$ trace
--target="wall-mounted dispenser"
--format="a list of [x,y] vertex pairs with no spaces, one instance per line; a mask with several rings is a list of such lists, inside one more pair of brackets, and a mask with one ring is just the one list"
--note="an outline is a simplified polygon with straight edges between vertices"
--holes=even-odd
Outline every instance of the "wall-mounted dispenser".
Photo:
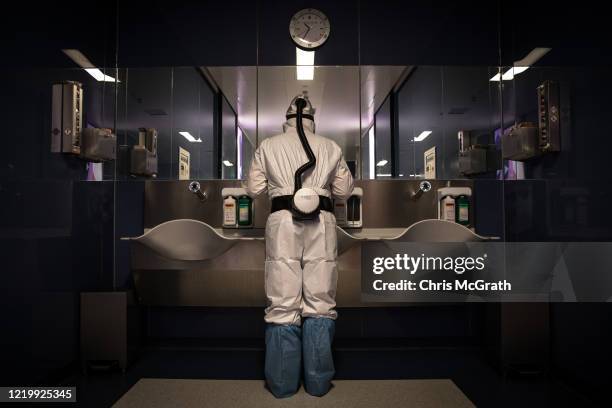
[[363,215],[362,204],[363,190],[359,187],[355,187],[349,199],[345,201],[337,200],[334,201],[334,212],[337,225],[342,227],[351,228],[361,228],[363,224]]
[[516,124],[507,135],[502,136],[502,152],[503,158],[509,160],[524,161],[551,152],[557,152],[561,150],[561,130],[564,125],[563,120],[568,118],[566,106],[566,116],[562,115],[560,104],[560,87],[558,82],[546,80],[537,88],[538,104],[538,124],[530,122],[524,122]]
[[82,131],[81,138],[81,142],[80,157],[95,162],[100,162],[110,160],[115,160],[116,156],[116,136],[113,134],[111,129],[87,128]]
[[481,144],[477,143],[477,136],[472,132],[468,130],[461,130],[458,132],[459,152],[459,170],[462,175],[471,175],[495,171],[501,167],[499,153],[493,144]]
[[222,188],[223,205],[223,228],[253,228],[253,201],[247,194],[246,189],[242,188]]
[[512,127],[510,133],[502,137],[502,150],[503,158],[507,160],[523,161],[540,155],[541,154],[538,141],[538,127],[533,122],[522,122]]
[[80,154],[81,148],[82,114],[83,94],[82,84],[75,81],[63,81],[52,85],[52,108],[51,152]]
[[139,128],[139,143],[131,148],[130,161],[130,172],[132,175],[156,177],[158,169],[157,146],[157,142],[158,134],[156,129],[152,128]]
[[474,225],[473,219],[472,202],[472,189],[469,187],[452,187],[449,186],[437,189],[438,214],[438,218],[442,220],[451,221],[470,227]]
[[560,94],[558,82],[546,80],[537,88],[538,98],[539,130],[539,146],[542,152],[557,152],[561,150],[560,121],[561,117],[560,106]]

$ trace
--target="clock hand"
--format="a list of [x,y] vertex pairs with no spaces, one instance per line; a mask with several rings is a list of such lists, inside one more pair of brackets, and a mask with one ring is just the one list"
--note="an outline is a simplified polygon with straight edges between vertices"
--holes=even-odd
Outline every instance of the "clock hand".
[[308,35],[309,31],[310,31],[311,27],[305,23],[303,24],[307,27],[307,31],[304,34],[302,38],[305,40],[307,35]]

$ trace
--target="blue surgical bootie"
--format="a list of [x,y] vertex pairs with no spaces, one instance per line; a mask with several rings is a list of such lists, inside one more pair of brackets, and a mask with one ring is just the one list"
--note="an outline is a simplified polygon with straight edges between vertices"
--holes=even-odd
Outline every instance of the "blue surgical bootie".
[[300,387],[301,359],[302,348],[301,345],[301,328],[293,325],[284,325],[268,324],[266,328],[266,335],[265,376],[267,385],[275,397],[280,398],[288,397],[296,393]]
[[314,396],[323,396],[328,392],[331,386],[331,381],[335,374],[335,370],[333,360],[331,346],[335,330],[335,321],[328,318],[306,318],[302,327],[302,335],[304,366],[304,380],[306,392]]

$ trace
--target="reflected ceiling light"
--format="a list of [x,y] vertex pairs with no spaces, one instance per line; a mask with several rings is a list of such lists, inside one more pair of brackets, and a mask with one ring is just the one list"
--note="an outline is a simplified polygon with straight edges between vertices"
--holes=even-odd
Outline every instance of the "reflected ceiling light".
[[224,159],[223,164],[228,167],[233,167],[234,164],[231,161],[225,160]]
[[296,47],[296,70],[297,80],[314,80],[314,61],[315,51],[305,51],[300,49]]
[[177,132],[184,137],[190,142],[201,142],[203,141],[199,138],[197,139],[188,132],[186,131]]
[[490,79],[490,82],[498,82],[500,81],[500,77],[501,77],[500,73],[498,73]]
[[391,177],[391,174],[389,173],[380,173],[378,174],[377,175],[377,176],[382,177]]
[[[504,81],[512,80],[517,75],[525,71],[534,64],[551,50],[551,48],[541,47],[535,48],[528,54],[522,59],[514,62],[513,67],[509,68],[506,72],[501,75],[501,80]],[[489,80],[495,82],[500,82],[500,74],[498,73]]]
[[374,126],[371,126],[368,132],[368,155],[369,161],[368,159],[369,165],[369,179],[375,179],[375,133]]
[[413,139],[415,140],[413,141],[418,142],[422,141],[426,138],[433,132],[429,130],[427,130],[422,132],[419,135]]
[[385,166],[388,162],[387,160],[383,159],[384,160],[380,160],[376,165],[377,167],[381,167]]
[[242,160],[243,148],[242,141],[243,135],[242,131],[240,127],[238,127],[237,130],[237,178],[240,179],[242,178]]
[[82,68],[95,79],[100,82],[121,82],[110,76],[104,74],[100,69],[96,67],[89,61],[87,57],[78,50],[74,49],[63,49],[62,51],[71,59],[78,65]]

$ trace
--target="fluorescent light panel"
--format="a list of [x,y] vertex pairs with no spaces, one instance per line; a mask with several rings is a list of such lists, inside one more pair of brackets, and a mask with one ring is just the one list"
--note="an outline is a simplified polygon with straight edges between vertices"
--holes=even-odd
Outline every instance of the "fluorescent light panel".
[[305,51],[300,49],[296,47],[296,70],[297,80],[314,80],[314,61],[315,51]]
[[[532,50],[529,54],[522,59],[514,62],[512,67],[505,72],[501,76],[501,81],[506,81],[513,80],[515,76],[525,71],[534,64],[551,50],[551,48],[541,47],[537,47]],[[500,82],[500,74],[498,73],[489,80],[492,82]]]
[[201,139],[197,139],[188,132],[186,131],[177,132],[184,137],[190,142],[196,142],[198,143],[203,141]]
[[237,179],[241,179],[242,177],[242,156],[243,152],[242,145],[242,140],[243,136],[242,131],[240,127],[238,127],[237,130]]
[[430,135],[433,132],[429,130],[421,132],[416,138],[415,136],[414,140],[415,142],[419,142],[422,141]]
[[95,79],[100,82],[121,82],[110,76],[104,74],[100,69],[95,67],[88,58],[77,49],[63,49],[62,51],[71,59],[78,65],[82,68]]
[[369,129],[368,136],[368,146],[369,150],[368,153],[369,161],[368,159],[369,165],[369,179],[375,179],[375,136],[374,125]]
[[98,81],[103,82],[115,82],[115,78],[109,76],[104,74],[100,69],[96,68],[87,68],[84,70],[92,76],[92,77]]

